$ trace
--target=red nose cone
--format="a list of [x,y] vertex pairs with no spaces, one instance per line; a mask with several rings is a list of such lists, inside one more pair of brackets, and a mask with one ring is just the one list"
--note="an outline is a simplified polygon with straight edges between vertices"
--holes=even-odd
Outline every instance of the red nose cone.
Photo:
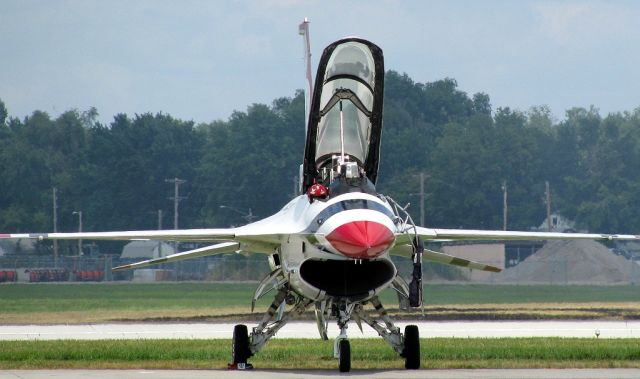
[[393,242],[395,238],[391,230],[387,227],[379,223],[371,221],[354,221],[342,225],[333,230],[326,238],[336,249],[346,256],[357,259],[362,259],[373,258],[383,253]]

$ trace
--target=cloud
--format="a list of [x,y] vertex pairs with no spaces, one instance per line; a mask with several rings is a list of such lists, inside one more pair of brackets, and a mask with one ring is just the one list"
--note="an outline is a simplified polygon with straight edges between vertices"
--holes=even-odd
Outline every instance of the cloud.
[[580,44],[587,39],[593,41],[601,41],[616,38],[625,39],[637,29],[635,19],[637,15],[637,10],[617,3],[600,2],[596,1],[588,2],[577,2],[551,2],[535,3],[531,5],[534,16],[538,22],[538,29],[540,33],[556,43],[562,45]]
[[241,55],[246,58],[250,58],[263,59],[271,55],[272,51],[272,43],[270,38],[265,35],[249,34],[245,34],[240,36],[236,39],[235,50]]

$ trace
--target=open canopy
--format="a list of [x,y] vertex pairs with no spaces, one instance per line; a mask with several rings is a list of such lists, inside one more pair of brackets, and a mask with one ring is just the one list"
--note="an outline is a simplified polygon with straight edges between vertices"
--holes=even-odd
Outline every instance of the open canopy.
[[[382,50],[372,42],[357,38],[347,38],[333,43],[325,49],[319,63],[309,117],[304,165],[304,191],[318,179],[318,171],[331,163],[331,156],[342,154],[342,146],[344,142],[344,154],[364,169],[369,180],[375,184],[377,176],[382,115],[384,70]],[[342,109],[344,140],[342,141],[340,133],[340,113]]]

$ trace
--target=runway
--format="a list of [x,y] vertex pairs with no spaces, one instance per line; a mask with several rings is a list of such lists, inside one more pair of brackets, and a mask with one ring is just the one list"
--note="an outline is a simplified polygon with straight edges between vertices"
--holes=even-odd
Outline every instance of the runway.
[[294,378],[315,379],[329,377],[336,377],[389,378],[410,378],[477,379],[500,378],[510,379],[514,378],[525,379],[563,379],[568,378],[583,379],[604,378],[637,379],[640,375],[640,369],[479,369],[475,370],[460,369],[456,370],[392,370],[386,371],[376,370],[355,370],[348,373],[340,373],[336,370],[265,370],[243,371],[211,370],[9,370],[0,372],[0,379],[38,379],[49,378],[82,379],[86,378],[99,379],[108,379],[116,377],[120,379],[136,379],[143,378],[166,379],[180,378],[189,379],[212,378],[232,378],[267,379]]
[[[616,338],[640,338],[640,321],[470,321],[423,321],[419,322],[404,322],[396,324],[403,329],[406,324],[417,324],[422,338],[446,337],[469,338],[536,337]],[[231,338],[233,327],[232,323],[109,323],[103,324],[59,325],[0,325],[0,340],[51,340],[72,339],[87,340],[110,339],[222,339]],[[281,329],[275,338],[319,338],[315,322],[290,322]],[[363,325],[363,333],[353,322],[349,324],[349,338],[377,338],[377,333],[367,325]],[[338,336],[338,327],[334,324],[329,324],[329,338]]]

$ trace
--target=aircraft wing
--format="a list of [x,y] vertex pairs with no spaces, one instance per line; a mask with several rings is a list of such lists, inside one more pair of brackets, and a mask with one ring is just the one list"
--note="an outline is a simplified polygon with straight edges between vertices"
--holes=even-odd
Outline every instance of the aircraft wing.
[[[404,233],[396,236],[396,246],[389,252],[393,255],[411,257],[413,253],[412,240],[416,234],[424,241],[484,241],[545,240],[598,240],[602,241],[611,240],[640,240],[640,235],[614,234],[576,233],[542,232],[506,231],[484,230],[444,229],[435,229],[420,227],[411,227]],[[492,266],[425,249],[423,255],[424,259],[441,263],[494,272],[500,272],[499,268]]]
[[124,241],[131,240],[154,240],[177,241],[188,241],[197,242],[234,240],[236,236],[236,231],[234,227],[229,229],[190,229],[168,230],[128,231],[104,232],[57,233],[40,233],[18,234],[0,234],[0,239],[27,239],[50,240],[75,240],[79,239],[96,240],[120,240]]
[[244,227],[223,229],[198,229],[164,230],[130,231],[102,232],[56,233],[17,234],[0,234],[0,239],[27,239],[50,240],[118,240],[122,241],[149,240],[204,242],[222,242],[217,244],[174,254],[159,258],[147,260],[114,268],[114,271],[139,268],[157,264],[166,263],[206,256],[242,251],[256,253],[271,253],[279,244],[280,234],[269,232],[270,228],[260,232],[248,225]]
[[[436,229],[420,227],[415,227],[415,233],[425,241],[431,240],[464,241],[487,241],[496,240],[500,241],[513,240],[596,240],[604,241],[613,240],[640,240],[640,235],[616,234],[578,233],[542,232],[510,231],[480,230],[448,229]],[[412,227],[407,229],[407,233],[397,236],[398,243],[410,243],[414,235],[414,229]]]
[[[458,266],[478,270],[493,272],[502,272],[500,268],[483,263],[469,260],[451,255],[426,249],[423,251],[423,259],[429,261],[450,265]],[[395,245],[391,250],[389,254],[393,255],[402,256],[407,258],[411,258],[413,254],[413,248],[411,244]]]
[[192,250],[173,254],[167,256],[143,261],[131,264],[115,267],[111,270],[115,271],[119,271],[144,267],[164,263],[168,263],[200,257],[233,252],[238,252],[240,249],[240,243],[236,242],[225,242],[222,243]]

